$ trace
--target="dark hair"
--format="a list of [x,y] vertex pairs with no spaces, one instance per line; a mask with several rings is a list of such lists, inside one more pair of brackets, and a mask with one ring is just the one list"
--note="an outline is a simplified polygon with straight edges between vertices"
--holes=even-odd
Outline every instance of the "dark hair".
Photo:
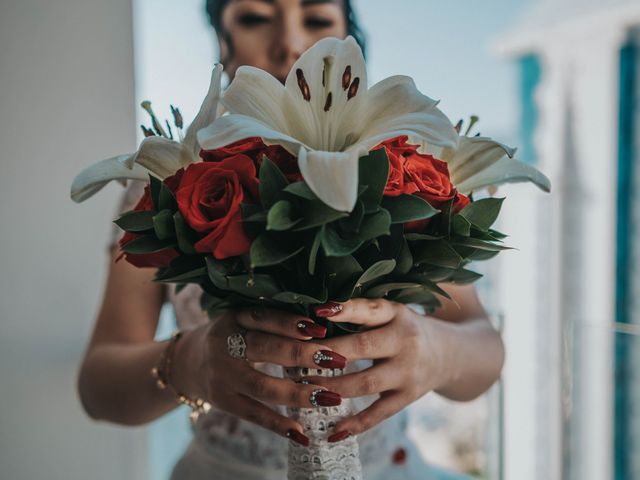
[[[229,43],[230,39],[228,35],[222,28],[222,17],[223,11],[230,0],[206,0],[206,10],[210,23],[219,35]],[[358,22],[355,12],[352,7],[350,0],[343,0],[344,12],[347,25],[347,34],[353,36],[361,48],[366,56],[366,37]]]

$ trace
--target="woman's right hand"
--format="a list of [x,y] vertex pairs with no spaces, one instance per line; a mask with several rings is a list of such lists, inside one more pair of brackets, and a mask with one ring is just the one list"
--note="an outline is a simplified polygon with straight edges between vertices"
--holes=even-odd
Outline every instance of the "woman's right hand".
[[[331,368],[344,368],[347,359],[322,344],[320,340],[327,333],[325,328],[302,316],[276,310],[253,308],[227,312],[215,320],[186,332],[176,347],[173,370],[173,382],[178,389],[188,394],[208,400],[213,406],[306,445],[308,441],[299,423],[274,411],[269,405],[280,405],[310,408],[312,396],[319,406],[340,405],[340,396],[317,385],[297,383],[289,379],[272,377],[255,369],[253,362],[268,362],[286,367]],[[227,337],[236,333],[243,333],[246,343],[246,360],[231,357],[227,345]],[[333,359],[314,361],[314,355],[320,352]]]

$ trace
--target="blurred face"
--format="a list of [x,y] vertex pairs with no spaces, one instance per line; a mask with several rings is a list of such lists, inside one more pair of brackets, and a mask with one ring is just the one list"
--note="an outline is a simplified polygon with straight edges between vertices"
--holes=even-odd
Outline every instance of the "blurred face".
[[244,65],[256,66],[270,73],[283,82],[292,66],[302,53],[320,39],[330,36],[341,38],[346,37],[346,23],[342,0],[231,0],[223,12],[222,23],[224,33],[221,37],[221,57],[224,63],[225,71],[233,78],[238,67]]

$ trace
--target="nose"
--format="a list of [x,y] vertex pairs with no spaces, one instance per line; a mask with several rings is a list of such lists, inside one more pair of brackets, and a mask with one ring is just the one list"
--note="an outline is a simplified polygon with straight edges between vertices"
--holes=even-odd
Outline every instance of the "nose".
[[274,29],[274,36],[271,51],[272,60],[278,68],[282,70],[284,75],[286,75],[295,62],[308,47],[304,30],[301,24],[301,19],[297,18],[293,13],[283,12],[278,23],[278,28]]

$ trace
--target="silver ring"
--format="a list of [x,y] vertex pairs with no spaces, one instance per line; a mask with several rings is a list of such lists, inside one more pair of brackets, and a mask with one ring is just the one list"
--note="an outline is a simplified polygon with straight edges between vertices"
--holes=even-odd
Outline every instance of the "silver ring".
[[246,350],[247,346],[243,333],[235,333],[228,336],[227,341],[228,352],[231,357],[238,359],[246,360]]

